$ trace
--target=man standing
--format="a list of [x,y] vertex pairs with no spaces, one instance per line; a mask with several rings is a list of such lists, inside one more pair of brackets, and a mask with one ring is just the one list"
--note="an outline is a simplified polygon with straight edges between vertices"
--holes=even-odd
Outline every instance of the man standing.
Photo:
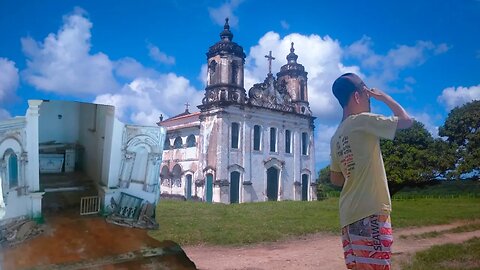
[[[379,141],[380,138],[393,139],[397,129],[409,128],[414,122],[404,109],[392,98],[380,90],[367,88],[363,81],[355,74],[347,73],[336,79],[332,87],[333,93],[338,100],[343,109],[343,118],[331,140],[331,182],[336,185],[343,186],[340,197],[340,221],[342,229],[342,240],[346,265],[348,269],[355,269],[390,270],[391,247],[393,240],[390,219],[391,203]],[[389,117],[370,113],[370,97],[385,103],[392,111],[395,116]]]

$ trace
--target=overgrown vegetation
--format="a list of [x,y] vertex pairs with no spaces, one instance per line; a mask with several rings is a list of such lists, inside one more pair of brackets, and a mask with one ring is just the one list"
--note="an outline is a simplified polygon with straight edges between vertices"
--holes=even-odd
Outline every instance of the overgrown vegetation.
[[[330,198],[325,200],[312,202],[298,201],[266,202],[228,205],[220,204],[210,204],[195,202],[161,201],[157,207],[156,217],[161,229],[150,232],[151,236],[159,240],[172,240],[184,245],[208,244],[213,245],[240,245],[277,240],[321,232],[339,234],[338,198]],[[392,222],[395,228],[449,223],[455,220],[468,220],[480,218],[480,198],[462,198],[458,199],[429,199],[393,202]]]
[[449,270],[480,269],[480,238],[475,238],[461,244],[450,244],[435,246],[427,250],[416,253],[411,263],[407,263],[401,266],[403,270],[428,270],[432,269],[439,270]]

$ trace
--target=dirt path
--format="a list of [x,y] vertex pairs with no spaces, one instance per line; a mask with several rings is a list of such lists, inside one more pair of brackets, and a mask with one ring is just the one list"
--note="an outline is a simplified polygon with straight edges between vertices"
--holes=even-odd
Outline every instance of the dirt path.
[[[343,252],[338,236],[329,234],[316,234],[298,239],[240,247],[195,246],[183,247],[186,253],[200,270],[246,270],[297,269],[301,270],[318,269],[344,269]],[[416,228],[407,228],[394,231],[394,265],[400,261],[407,260],[413,253],[430,247],[434,245],[449,243],[460,243],[475,237],[480,237],[480,230],[462,233],[445,233],[439,237],[417,240],[411,237],[406,239],[399,236],[415,235],[427,232],[448,230],[466,224],[465,222],[456,222],[451,224]],[[392,269],[399,269],[395,265]]]

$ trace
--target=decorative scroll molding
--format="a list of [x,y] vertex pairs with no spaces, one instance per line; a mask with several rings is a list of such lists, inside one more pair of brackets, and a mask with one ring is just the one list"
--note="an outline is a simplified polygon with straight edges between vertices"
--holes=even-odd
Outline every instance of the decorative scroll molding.
[[269,73],[264,82],[255,84],[249,91],[249,98],[248,102],[253,105],[266,108],[271,109],[289,112],[295,112],[295,106],[292,102],[292,99],[290,95],[287,90],[286,83],[285,81],[278,81]]

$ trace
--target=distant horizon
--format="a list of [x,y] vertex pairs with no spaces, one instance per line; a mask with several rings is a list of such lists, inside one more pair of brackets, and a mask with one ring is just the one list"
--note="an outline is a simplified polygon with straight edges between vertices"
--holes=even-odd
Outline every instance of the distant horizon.
[[[228,16],[234,42],[242,46],[246,55],[245,70],[245,88],[247,92],[254,83],[263,82],[268,72],[268,62],[265,56],[272,50],[272,72],[274,76],[284,64],[292,41],[300,64],[304,65],[308,75],[308,91],[310,106],[315,117],[315,152],[318,170],[329,164],[329,141],[341,118],[341,108],[331,93],[331,85],[335,78],[346,72],[354,72],[363,78],[368,86],[383,89],[401,103],[414,118],[423,123],[432,136],[438,136],[437,131],[452,108],[480,98],[480,0],[454,1],[404,1],[400,3],[386,3],[382,1],[327,3],[304,1],[296,1],[294,5],[288,1],[262,2],[247,0],[213,1],[189,1],[183,0],[147,1],[134,4],[126,1],[20,1],[6,0],[0,2],[0,33],[2,40],[0,51],[0,120],[26,113],[28,98],[86,102],[114,105],[120,120],[126,123],[155,125],[161,114],[167,119],[184,111],[187,102],[191,105],[190,111],[195,112],[203,97],[206,77],[206,53],[209,47],[219,41],[219,35]],[[375,101],[371,104],[373,112],[390,115],[388,108]]]

